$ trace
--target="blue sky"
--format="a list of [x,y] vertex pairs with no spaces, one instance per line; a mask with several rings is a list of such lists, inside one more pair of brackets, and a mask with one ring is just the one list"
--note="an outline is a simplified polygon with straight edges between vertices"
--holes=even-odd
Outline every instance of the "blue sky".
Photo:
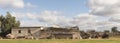
[[[90,10],[89,9],[87,5],[86,6],[87,0],[33,0],[35,1],[31,0],[19,0],[19,2],[17,3],[13,2],[11,2],[19,5],[16,5],[9,3],[11,1],[8,1],[7,5],[6,3],[2,3],[0,5],[1,5],[0,10],[1,8],[0,12],[2,15],[6,15],[4,14],[8,11],[11,12],[13,16],[17,16],[15,17],[20,20],[21,22],[22,20],[21,24],[22,22],[22,25],[24,25],[23,22],[25,21],[29,22],[27,21],[32,21],[33,23],[33,21],[39,24],[38,22],[40,21],[38,19],[34,19],[34,20],[30,18],[32,17],[29,18],[28,14],[27,16],[28,13],[33,16],[35,16],[40,15],[38,16],[42,15],[38,13],[40,13],[46,11],[53,13],[52,12],[54,13],[54,10],[56,12],[60,12],[60,14],[58,15],[57,16],[64,16],[66,18],[73,18],[78,15],[82,13],[86,13]],[[50,14],[54,16],[56,15]],[[46,14],[45,18],[47,16]],[[43,21],[42,24],[44,24]],[[7,0],[5,1],[6,2],[7,2]],[[0,1],[3,2],[4,2],[4,1]],[[60,18],[60,17],[56,17],[59,18]],[[22,18],[21,16],[22,14]],[[26,17],[23,17],[24,16]]]
[[1,8],[0,12],[1,10],[1,13],[5,14],[3,12],[9,11],[13,11],[24,12],[39,12],[45,10],[55,11],[53,10],[57,11],[61,11],[65,13],[63,15],[70,17],[72,17],[80,13],[85,13],[89,11],[87,6],[86,5],[87,0],[33,0],[35,1],[31,0],[23,0],[25,4],[26,3],[32,3],[30,4],[37,6],[34,8],[25,8],[25,7],[21,9],[15,9],[14,11],[14,8],[6,8],[8,9],[4,8],[6,9]]
[[9,0],[0,0],[0,14],[2,15],[6,15],[7,10],[8,11],[19,20],[21,21],[21,26],[76,26],[76,25],[83,29],[83,30],[86,29],[84,30],[90,29],[101,30],[100,28],[104,28],[102,30],[108,30],[112,27],[114,26],[118,26],[119,28],[120,24],[120,6],[119,8],[120,1],[118,0],[11,0],[13,1]]
[[[60,11],[64,12],[64,15],[67,16],[72,17],[80,13],[83,13],[88,12],[88,7],[84,4],[86,4],[87,0],[51,0],[53,1],[49,0],[38,0],[34,1],[30,0],[26,0],[26,2],[29,1],[35,5],[37,5],[37,8],[35,9],[33,9],[33,11],[40,12],[38,11],[49,10],[55,11],[53,10]],[[31,8],[31,13],[32,11],[32,10]]]

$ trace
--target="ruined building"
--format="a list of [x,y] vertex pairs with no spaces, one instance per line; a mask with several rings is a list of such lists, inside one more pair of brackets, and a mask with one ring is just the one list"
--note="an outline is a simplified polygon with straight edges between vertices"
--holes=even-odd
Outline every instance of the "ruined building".
[[80,39],[81,37],[80,38],[80,33],[79,28],[75,27],[64,28],[56,27],[21,27],[17,28],[13,28],[12,30],[12,33],[10,34],[12,34],[17,38],[31,38],[29,37],[40,39]]

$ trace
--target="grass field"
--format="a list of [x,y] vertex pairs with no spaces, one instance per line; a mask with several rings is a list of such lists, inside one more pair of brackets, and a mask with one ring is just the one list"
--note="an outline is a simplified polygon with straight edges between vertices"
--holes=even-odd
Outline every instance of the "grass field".
[[33,40],[26,40],[22,39],[20,40],[16,40],[12,39],[14,40],[5,39],[1,39],[0,42],[1,43],[120,43],[120,39],[47,39]]

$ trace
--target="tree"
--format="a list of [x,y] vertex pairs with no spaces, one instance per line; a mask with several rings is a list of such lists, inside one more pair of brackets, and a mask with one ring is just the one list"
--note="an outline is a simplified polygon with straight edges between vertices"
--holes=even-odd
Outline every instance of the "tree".
[[115,33],[118,32],[117,27],[112,27],[111,32]]
[[6,16],[2,16],[1,14],[0,19],[0,21],[1,25],[0,23],[1,28],[1,32],[3,33],[1,33],[3,36],[4,37],[9,33],[11,33],[11,29],[14,27],[19,27],[20,25],[20,21],[17,21],[15,17],[13,16],[12,16],[8,11]]

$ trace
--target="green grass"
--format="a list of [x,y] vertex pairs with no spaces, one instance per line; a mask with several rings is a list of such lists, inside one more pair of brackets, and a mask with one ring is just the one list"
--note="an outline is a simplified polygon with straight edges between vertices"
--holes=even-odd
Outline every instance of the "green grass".
[[23,40],[25,39],[17,40],[12,39],[14,40],[2,39],[1,38],[0,43],[120,43],[120,39],[47,39],[33,40]]

